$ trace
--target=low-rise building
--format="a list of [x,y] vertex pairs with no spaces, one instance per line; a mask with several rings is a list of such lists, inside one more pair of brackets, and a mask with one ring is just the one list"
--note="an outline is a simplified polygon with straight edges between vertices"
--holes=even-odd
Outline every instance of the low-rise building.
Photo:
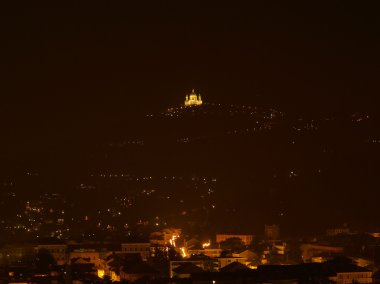
[[312,261],[313,257],[319,257],[323,253],[324,257],[328,256],[331,258],[342,254],[344,250],[343,247],[341,247],[325,244],[302,244],[300,248],[302,254],[302,258],[304,262],[308,262]]
[[350,284],[355,283],[364,284],[373,282],[373,275],[372,271],[362,267],[360,267],[355,264],[348,258],[340,257],[324,263],[321,265],[323,265],[334,272],[333,276],[329,277],[330,280],[338,284]]
[[186,262],[175,268],[171,271],[173,276],[171,277],[182,278],[190,278],[192,274],[201,273],[205,272],[204,271],[200,266],[198,266],[192,262]]
[[124,253],[138,253],[140,254],[142,259],[145,260],[146,260],[149,258],[150,254],[151,246],[149,242],[135,242],[131,243],[122,243],[121,246],[121,252]]
[[247,262],[247,258],[241,257],[221,257],[217,258],[218,262],[218,266],[219,270],[224,267],[234,262],[238,262],[245,265]]
[[86,248],[82,248],[80,249],[76,249],[72,250],[69,254],[69,257],[70,261],[78,259],[82,259],[86,260],[90,263],[94,264],[95,268],[98,269],[102,269],[104,266],[104,260],[100,257],[100,253],[99,251],[95,249]]
[[246,260],[246,261],[245,265],[250,266],[252,266],[253,263],[257,265],[259,258],[258,254],[255,253],[248,249],[237,253],[233,253],[232,256],[232,257],[239,258],[245,258]]
[[350,232],[350,231],[349,227],[345,226],[341,226],[343,227],[333,228],[331,228],[326,230],[326,235],[329,236],[335,236],[341,234],[349,234]]
[[217,248],[207,248],[203,249],[189,249],[188,252],[189,255],[203,255],[207,256],[211,258],[215,258],[220,257],[222,250],[223,249]]
[[[190,267],[192,267],[196,266],[201,269],[204,270],[204,265],[203,261],[199,260],[189,260],[185,261],[170,261],[170,266],[169,270],[170,272],[170,276],[172,279],[175,275],[182,274],[192,274],[190,273],[185,273],[185,269],[181,270],[183,269],[177,270],[177,268],[182,267],[190,270]],[[187,277],[183,277],[181,278],[185,278]]]

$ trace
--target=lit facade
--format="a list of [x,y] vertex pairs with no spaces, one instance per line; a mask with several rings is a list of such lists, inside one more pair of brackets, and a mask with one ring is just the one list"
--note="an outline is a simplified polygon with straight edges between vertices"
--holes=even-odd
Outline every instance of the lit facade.
[[337,272],[335,276],[329,277],[330,280],[335,283],[340,284],[348,284],[357,283],[362,284],[369,283],[373,283],[372,273],[373,272],[366,269],[358,269],[358,271],[349,271]]
[[341,234],[348,234],[350,233],[350,229],[346,226],[345,226],[338,228],[334,228],[326,230],[326,235],[329,236],[335,236]]
[[222,249],[216,248],[207,248],[203,249],[189,249],[188,252],[189,255],[198,255],[202,254],[212,258],[220,257],[220,255],[222,251]]
[[147,260],[149,258],[150,254],[150,243],[124,243],[121,245],[122,249],[122,253],[139,253],[141,256],[143,260]]
[[185,106],[198,106],[202,105],[203,101],[202,103],[201,95],[199,94],[197,95],[193,89],[190,95],[186,95],[185,104]]
[[238,262],[245,265],[247,262],[247,258],[239,257],[221,257],[217,259],[218,261],[218,268],[220,269],[234,262]]

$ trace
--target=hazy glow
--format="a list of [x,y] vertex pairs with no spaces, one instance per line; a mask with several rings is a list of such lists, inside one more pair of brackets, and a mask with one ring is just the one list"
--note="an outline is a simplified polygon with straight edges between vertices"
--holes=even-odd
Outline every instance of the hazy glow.
[[191,94],[186,96],[185,105],[186,106],[199,106],[203,104],[200,93],[198,96],[195,92],[193,88]]
[[187,254],[184,247],[181,247],[180,249],[182,257],[185,257],[183,258],[187,257]]
[[211,243],[210,240],[207,242],[202,244],[202,247],[205,248],[210,247]]
[[172,237],[169,241],[170,245],[173,245],[171,246],[176,247],[176,243],[175,242],[178,237],[179,239],[179,235],[175,234],[174,233]]
[[104,269],[98,269],[97,274],[99,278],[104,278],[105,273]]

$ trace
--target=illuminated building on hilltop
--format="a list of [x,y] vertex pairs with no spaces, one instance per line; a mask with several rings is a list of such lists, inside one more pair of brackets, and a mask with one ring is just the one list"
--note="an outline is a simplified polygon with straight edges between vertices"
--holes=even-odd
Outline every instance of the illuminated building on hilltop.
[[186,95],[185,106],[198,106],[203,104],[200,93],[198,96],[195,92],[194,89],[193,89],[190,95]]

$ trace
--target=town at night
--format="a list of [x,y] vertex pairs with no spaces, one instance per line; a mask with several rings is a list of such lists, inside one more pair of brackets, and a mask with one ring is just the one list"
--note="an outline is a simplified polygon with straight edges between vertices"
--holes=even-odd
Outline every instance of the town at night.
[[171,1],[76,3],[9,3],[1,9],[0,114],[0,283],[33,283],[240,284],[351,284],[380,283],[380,216],[378,212],[380,181],[380,52],[380,21],[373,3],[293,3],[177,2]]

